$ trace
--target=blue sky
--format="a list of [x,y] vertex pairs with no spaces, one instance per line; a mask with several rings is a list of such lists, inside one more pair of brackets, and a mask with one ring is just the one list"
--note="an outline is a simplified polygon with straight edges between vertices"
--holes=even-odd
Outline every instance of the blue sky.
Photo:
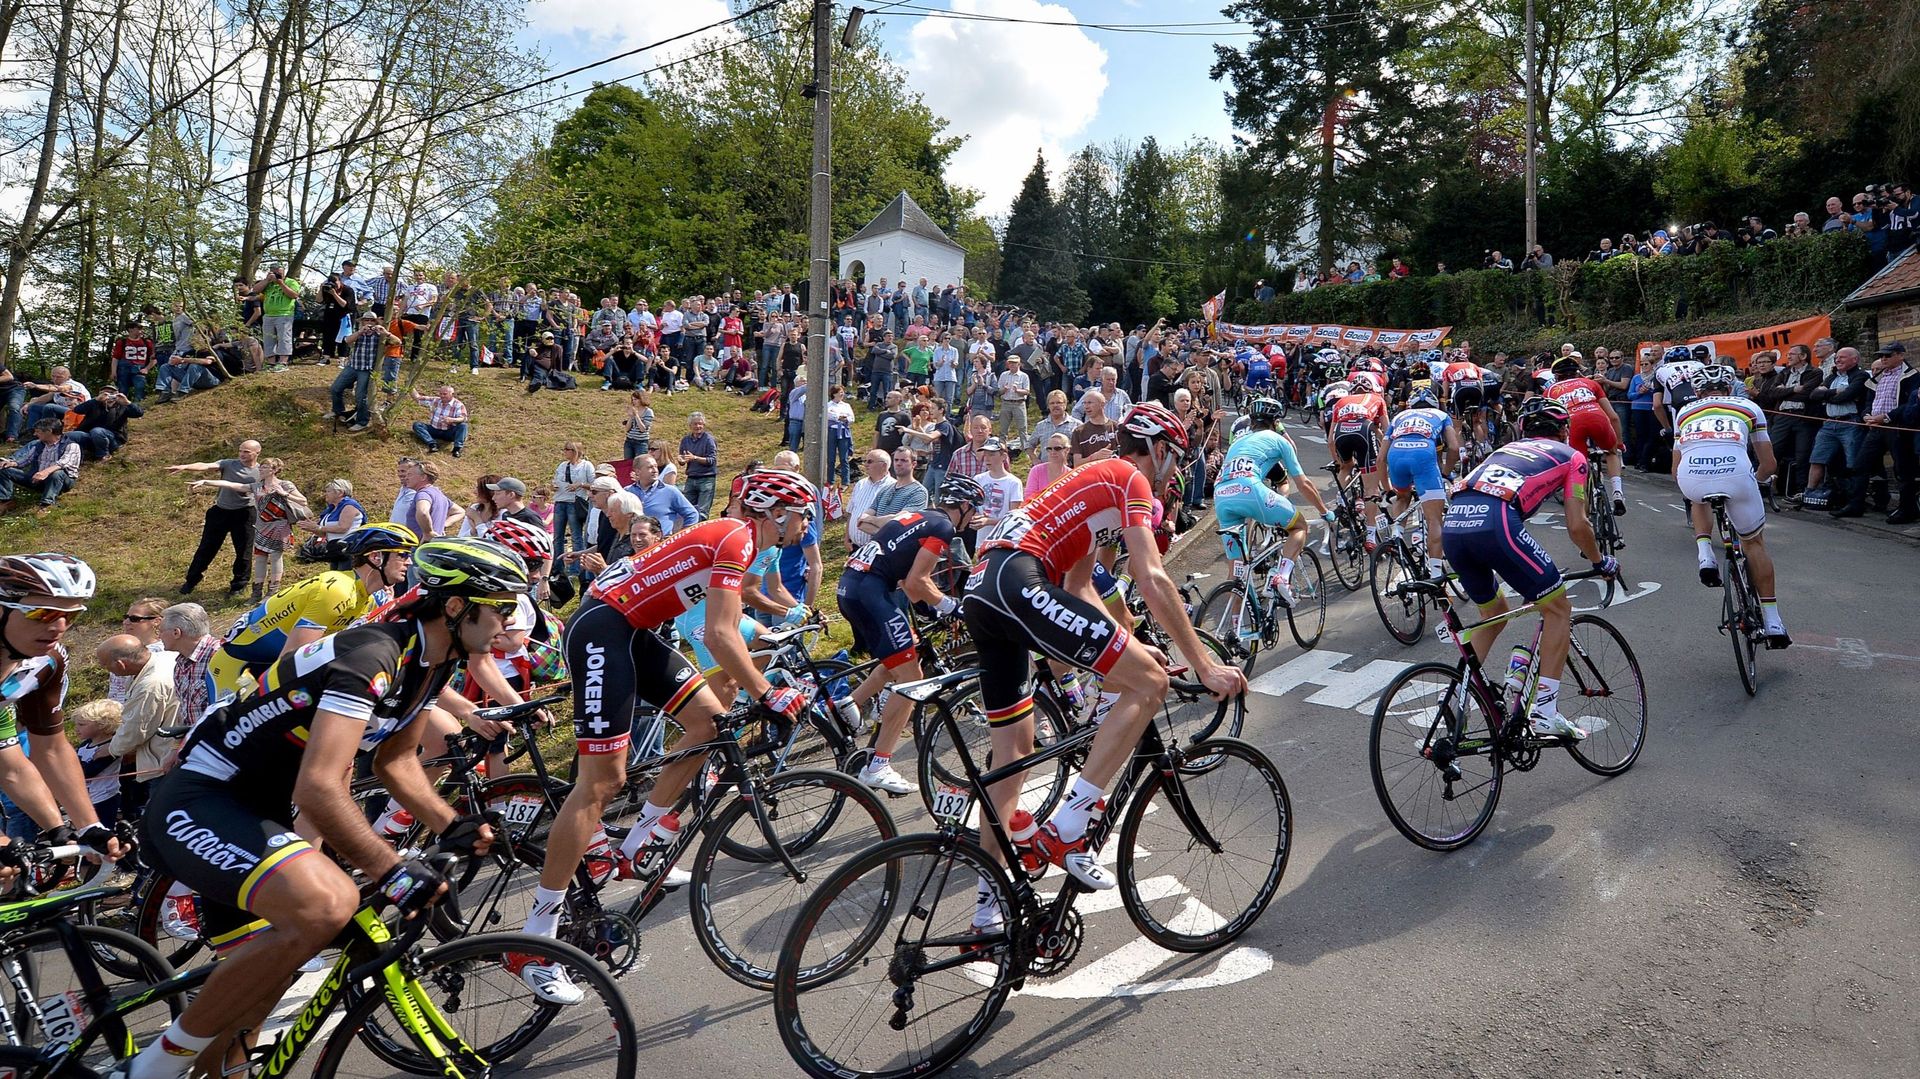
[[[968,141],[952,163],[951,179],[982,191],[984,213],[1003,213],[1039,148],[1055,168],[1080,145],[1153,136],[1177,144],[1197,135],[1225,143],[1230,135],[1221,86],[1207,77],[1215,42],[1238,43],[1245,38],[1210,36],[1231,27],[1194,27],[1191,36],[922,17],[898,11],[872,19],[892,55],[908,71],[910,85]],[[713,22],[729,14],[725,0],[630,0],[625,5],[597,0],[537,0],[530,6],[527,36],[560,70]],[[1222,21],[1217,0],[907,0],[912,7],[1051,22],[1157,23]],[[665,58],[651,52],[594,73],[606,78],[624,74]],[[861,0],[870,9],[885,8],[890,0]]]

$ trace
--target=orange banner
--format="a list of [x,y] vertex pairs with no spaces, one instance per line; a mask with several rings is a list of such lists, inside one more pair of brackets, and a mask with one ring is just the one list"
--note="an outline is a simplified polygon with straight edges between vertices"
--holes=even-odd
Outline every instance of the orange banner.
[[1753,354],[1763,351],[1776,350],[1783,354],[1792,345],[1805,345],[1810,349],[1818,339],[1832,336],[1831,320],[1823,315],[1736,333],[1704,336],[1680,342],[1641,342],[1640,349],[1662,350],[1677,343],[1689,346],[1706,345],[1715,358],[1723,362],[1732,361],[1739,370],[1745,371]]

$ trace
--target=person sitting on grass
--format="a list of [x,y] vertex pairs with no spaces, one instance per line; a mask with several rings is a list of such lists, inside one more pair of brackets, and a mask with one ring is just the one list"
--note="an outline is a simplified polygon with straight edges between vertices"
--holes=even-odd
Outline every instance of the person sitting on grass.
[[0,469],[0,511],[10,507],[19,486],[31,488],[42,494],[37,512],[40,516],[50,512],[59,497],[77,481],[82,453],[77,444],[64,441],[62,420],[48,417],[33,426],[33,440],[15,452],[9,465]]
[[426,446],[429,453],[437,453],[444,442],[452,444],[452,457],[458,458],[462,456],[469,432],[470,415],[466,406],[456,397],[454,387],[442,384],[431,396],[415,392],[412,398],[430,409],[429,421],[413,423],[412,430],[413,436]]

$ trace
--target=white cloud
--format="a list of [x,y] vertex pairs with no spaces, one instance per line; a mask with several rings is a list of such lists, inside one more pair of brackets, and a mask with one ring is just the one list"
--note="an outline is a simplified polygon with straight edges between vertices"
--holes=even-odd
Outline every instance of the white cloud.
[[[981,212],[1004,213],[1031,167],[1036,148],[1046,154],[1050,168],[1057,172],[1064,160],[1063,143],[1084,131],[1095,117],[1108,83],[1105,67],[1109,54],[1080,28],[927,17],[911,30],[906,68],[931,109],[951,122],[950,131],[968,138],[950,162],[950,179],[983,192]],[[1047,21],[1072,21],[1076,17],[1065,5],[1037,0],[951,0],[956,12]]]
[[[644,0],[622,3],[599,0],[537,0],[529,6],[526,33],[536,38],[571,38],[579,45],[592,47],[578,58],[559,56],[561,68],[682,34],[723,20],[733,14],[725,0]],[[659,53],[644,53],[631,59],[631,68],[616,64],[583,77],[609,79],[719,39],[716,35],[733,33],[732,27],[725,27],[666,45]]]

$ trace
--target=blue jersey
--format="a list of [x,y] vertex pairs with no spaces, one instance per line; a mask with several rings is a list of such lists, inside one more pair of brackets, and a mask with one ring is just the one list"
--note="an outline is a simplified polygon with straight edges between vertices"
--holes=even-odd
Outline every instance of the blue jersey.
[[1262,482],[1275,463],[1282,465],[1289,476],[1298,476],[1303,474],[1293,442],[1278,430],[1254,430],[1236,439],[1228,449],[1220,473],[1220,482],[1251,479]]
[[1434,450],[1443,443],[1446,431],[1453,421],[1444,410],[1436,408],[1409,408],[1394,416],[1389,426],[1388,436],[1390,448]]
[[1256,354],[1254,358],[1246,362],[1246,374],[1245,378],[1247,386],[1270,386],[1273,381],[1273,370],[1271,364],[1264,355]]

